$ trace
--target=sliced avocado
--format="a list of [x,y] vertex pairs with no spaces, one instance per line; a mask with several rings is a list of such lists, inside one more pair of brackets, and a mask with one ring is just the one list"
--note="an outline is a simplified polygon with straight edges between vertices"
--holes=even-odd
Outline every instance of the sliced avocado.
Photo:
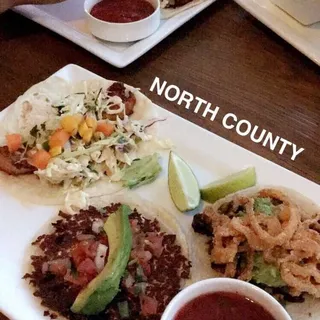
[[148,156],[144,157],[138,160],[133,161],[130,167],[128,167],[124,170],[124,174],[122,178],[123,184],[124,187],[128,187],[130,189],[139,187],[145,184],[151,183],[157,178],[160,173],[162,169],[159,163],[159,158],[157,154],[155,154]]
[[132,245],[132,234],[129,219],[129,214],[131,213],[131,209],[127,206],[122,205],[118,210],[118,211],[110,215],[105,224],[104,229],[108,237],[109,247],[109,254],[107,263],[101,273],[88,284],[78,295],[71,308],[71,312],[89,315],[93,315],[102,312],[108,304],[112,301],[119,291],[120,282],[127,266],[131,251]]

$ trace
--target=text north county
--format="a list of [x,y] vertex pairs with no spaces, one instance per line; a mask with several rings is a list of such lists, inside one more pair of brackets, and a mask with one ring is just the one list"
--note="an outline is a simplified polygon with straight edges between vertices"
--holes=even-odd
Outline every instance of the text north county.
[[[282,155],[286,149],[291,155],[291,160],[295,160],[299,154],[300,154],[306,149],[297,147],[295,143],[289,141],[262,128],[257,125],[252,125],[247,119],[239,119],[234,113],[226,113],[222,119],[222,124],[225,129],[234,130],[239,136],[248,136],[255,143],[259,143],[273,151],[277,148],[277,152]],[[187,109],[191,110],[193,108],[193,113],[200,113],[204,117],[210,117],[211,122],[215,120],[221,108],[217,106],[213,108],[211,103],[185,90],[181,90],[178,86],[172,84],[168,85],[167,81],[162,81],[156,76],[150,88],[150,92],[154,92],[160,96],[164,96],[168,101],[177,103],[179,106],[183,106]]]

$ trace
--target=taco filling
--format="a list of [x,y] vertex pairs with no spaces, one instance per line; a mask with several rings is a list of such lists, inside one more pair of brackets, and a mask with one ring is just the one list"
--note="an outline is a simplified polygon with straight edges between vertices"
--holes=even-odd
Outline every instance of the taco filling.
[[[160,224],[156,219],[150,220],[143,217],[137,210],[132,211],[127,207],[119,204],[115,204],[99,210],[93,206],[77,214],[71,215],[59,212],[61,219],[52,224],[54,232],[39,236],[32,245],[41,250],[41,254],[31,256],[33,271],[24,276],[35,288],[34,295],[40,298],[43,306],[50,309],[43,314],[55,318],[59,314],[69,319],[81,320],[86,319],[160,319],[165,308],[171,300],[180,290],[184,280],[189,278],[191,265],[183,253],[181,246],[177,243],[175,235],[166,233],[160,229]],[[120,219],[116,225],[117,217]]]
[[254,283],[272,294],[281,301],[303,302],[303,294],[309,294],[320,299],[320,213],[311,217],[306,218],[301,209],[294,205],[287,196],[274,189],[265,189],[251,196],[236,195],[215,207],[211,206],[206,207],[204,212],[195,216],[192,224],[194,231],[212,237],[212,241],[209,242],[209,251],[212,268],[218,276],[236,278]]
[[[42,180],[54,185],[62,185],[66,191],[71,188],[83,189],[94,182],[104,178],[110,181],[121,181],[126,180],[126,169],[136,162],[148,156],[153,158],[151,171],[146,173],[136,170],[140,175],[137,180],[141,185],[143,181],[149,182],[156,178],[161,170],[157,156],[154,152],[140,155],[141,144],[155,140],[147,129],[159,120],[147,119],[142,115],[139,119],[132,117],[140,105],[151,103],[147,98],[137,95],[137,90],[118,82],[105,84],[94,81],[85,81],[79,86],[81,92],[73,92],[61,99],[51,100],[41,93],[41,88],[22,103],[21,116],[19,120],[21,132],[6,133],[4,145],[0,147],[0,170],[12,175],[35,174]],[[38,114],[37,108],[48,114],[48,116]],[[39,119],[46,119],[39,123]],[[30,123],[37,123],[31,127]]]
[[23,155],[25,150],[19,145],[19,148],[16,150],[9,150],[8,146],[0,147],[0,171],[2,171],[8,174],[13,175],[20,175],[31,174],[38,169],[33,166],[27,160],[23,159]]

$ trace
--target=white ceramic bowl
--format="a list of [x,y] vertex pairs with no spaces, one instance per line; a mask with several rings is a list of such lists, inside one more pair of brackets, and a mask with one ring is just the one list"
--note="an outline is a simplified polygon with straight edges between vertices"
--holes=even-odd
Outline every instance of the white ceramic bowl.
[[189,302],[201,295],[216,292],[232,292],[240,295],[245,296],[259,304],[273,316],[275,320],[292,320],[291,318],[281,304],[270,295],[261,289],[249,283],[240,280],[225,278],[214,278],[200,281],[186,288],[173,298],[174,299],[170,302],[160,320],[173,320],[177,314],[178,311]]
[[309,25],[320,21],[320,0],[270,0],[275,4],[283,10],[301,23],[305,25]]
[[94,5],[100,2],[102,0],[85,0],[84,5],[84,9],[87,16],[87,20],[88,26],[92,34],[97,37],[104,40],[115,42],[128,42],[140,40],[149,36],[155,32],[158,28],[160,24],[160,0],[146,0],[151,3],[155,10],[152,14],[144,19],[135,22],[125,23],[116,23],[106,22],[98,19],[92,16],[90,12]]

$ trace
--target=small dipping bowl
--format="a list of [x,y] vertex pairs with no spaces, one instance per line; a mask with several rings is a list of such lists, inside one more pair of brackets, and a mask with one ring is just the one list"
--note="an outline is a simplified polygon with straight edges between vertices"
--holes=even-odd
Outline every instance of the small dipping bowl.
[[154,7],[155,11],[149,16],[143,19],[134,22],[122,23],[107,22],[96,18],[90,13],[92,9],[97,3],[101,2],[101,0],[85,0],[84,5],[84,9],[87,16],[87,20],[89,28],[91,33],[98,38],[109,41],[114,42],[130,42],[140,40],[149,36],[155,32],[158,28],[160,24],[160,0],[146,0]]
[[[277,300],[267,293],[258,287],[244,281],[226,278],[215,278],[199,281],[189,286],[184,289],[172,299],[162,316],[161,320],[174,320],[182,308],[188,303],[202,295],[218,292],[231,292],[248,298],[261,306],[272,315],[275,320],[292,320],[290,316]],[[245,315],[243,315],[243,319],[245,319]]]

